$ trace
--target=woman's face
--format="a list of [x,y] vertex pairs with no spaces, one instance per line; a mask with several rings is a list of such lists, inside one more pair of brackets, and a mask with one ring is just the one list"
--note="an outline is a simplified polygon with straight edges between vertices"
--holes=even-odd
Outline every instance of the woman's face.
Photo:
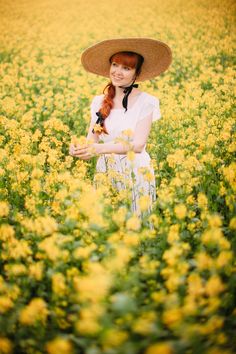
[[122,64],[119,64],[114,61],[112,61],[110,67],[110,78],[114,86],[129,86],[133,81],[135,77],[135,73],[136,69],[135,68],[131,68]]

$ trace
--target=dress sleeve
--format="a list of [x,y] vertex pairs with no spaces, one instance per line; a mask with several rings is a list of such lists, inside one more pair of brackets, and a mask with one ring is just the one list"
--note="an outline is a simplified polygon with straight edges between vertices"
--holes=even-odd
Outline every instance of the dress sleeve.
[[95,124],[98,118],[98,116],[96,114],[97,111],[99,110],[101,101],[100,96],[95,96],[92,101],[90,107],[91,117],[91,121],[94,125]]
[[149,98],[143,103],[143,107],[141,108],[138,121],[140,121],[148,116],[152,113],[152,121],[155,121],[160,119],[161,118],[161,114],[160,109],[159,99],[153,96]]

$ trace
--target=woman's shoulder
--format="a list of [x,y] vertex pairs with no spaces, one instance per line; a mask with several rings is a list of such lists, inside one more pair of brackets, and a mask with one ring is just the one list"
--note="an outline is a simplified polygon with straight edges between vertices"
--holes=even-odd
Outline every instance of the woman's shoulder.
[[92,101],[92,105],[93,104],[100,102],[101,102],[104,97],[104,94],[100,94],[102,95],[97,95],[93,97]]
[[145,92],[143,92],[143,99],[140,103],[140,109],[139,118],[141,119],[146,116],[147,116],[152,113],[152,122],[161,118],[161,115],[159,101],[158,97],[155,96]]
[[101,104],[104,97],[104,94],[100,94],[102,95],[97,95],[93,97],[91,104],[91,108],[94,109],[99,109]]
[[158,101],[159,103],[159,98],[156,96],[155,96],[143,91],[142,94],[143,100],[145,103],[149,103],[156,104]]

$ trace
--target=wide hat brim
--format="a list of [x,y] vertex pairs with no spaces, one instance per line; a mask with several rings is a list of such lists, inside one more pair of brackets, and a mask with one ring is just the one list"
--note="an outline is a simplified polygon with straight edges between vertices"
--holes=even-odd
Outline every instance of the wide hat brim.
[[82,53],[81,60],[82,64],[86,71],[109,78],[110,63],[109,60],[113,54],[123,51],[129,51],[137,53],[143,56],[144,60],[142,67],[141,72],[136,81],[142,81],[154,78],[168,69],[172,61],[172,54],[171,50],[167,44],[161,41],[149,38],[118,38],[116,39],[110,39],[99,42],[88,48]]

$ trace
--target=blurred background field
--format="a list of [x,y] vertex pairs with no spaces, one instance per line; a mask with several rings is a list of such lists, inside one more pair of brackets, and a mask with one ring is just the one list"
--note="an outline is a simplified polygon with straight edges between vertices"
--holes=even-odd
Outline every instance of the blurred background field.
[[[0,353],[55,354],[178,354],[186,353],[229,354],[236,352],[235,328],[236,324],[236,269],[235,264],[236,232],[235,91],[235,29],[236,5],[234,1],[135,0],[114,2],[104,0],[98,1],[0,0],[0,275]],[[139,88],[159,98],[162,118],[153,125],[147,148],[152,158],[156,176],[157,201],[151,214],[141,221],[129,212],[129,201],[124,194],[115,193],[104,178],[98,190],[92,188],[96,159],[86,162],[73,159],[67,152],[72,135],[85,136],[90,119],[90,104],[93,96],[101,93],[108,80],[85,72],[80,63],[81,52],[87,47],[102,39],[127,36],[155,38],[167,43],[172,49],[173,61],[168,71],[155,79],[141,84]],[[140,199],[140,205],[145,215],[147,207],[144,199]],[[153,223],[153,229],[148,228],[148,222]]]

